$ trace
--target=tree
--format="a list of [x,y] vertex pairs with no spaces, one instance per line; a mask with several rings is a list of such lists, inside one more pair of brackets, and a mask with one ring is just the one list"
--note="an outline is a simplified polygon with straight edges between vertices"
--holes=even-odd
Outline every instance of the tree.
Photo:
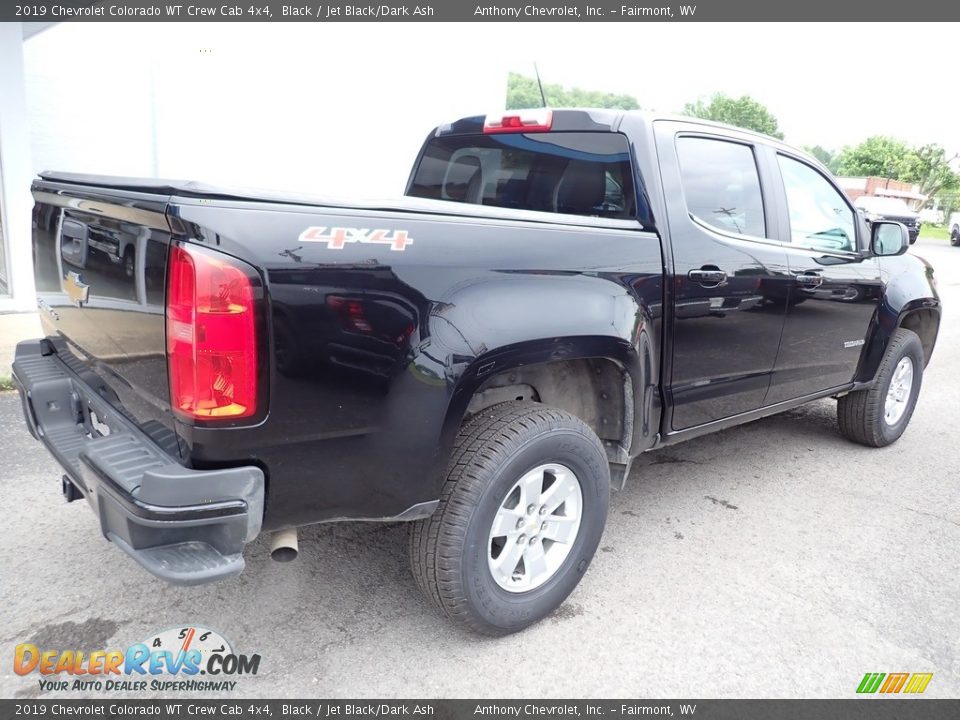
[[944,220],[948,222],[952,214],[960,209],[960,193],[956,189],[951,191],[942,191],[936,196],[938,208],[944,212]]
[[836,158],[836,154],[833,152],[826,149],[819,145],[813,146],[804,146],[803,149],[812,156],[821,162],[825,166],[832,171]]
[[901,180],[919,185],[919,192],[929,197],[937,195],[945,191],[951,191],[960,187],[960,178],[951,167],[951,163],[957,159],[957,153],[948,158],[943,147],[936,144],[928,144],[913,149],[903,160],[900,178]]
[[856,146],[844,148],[837,159],[838,174],[858,176],[877,176],[918,185],[920,193],[928,197],[942,196],[960,188],[960,177],[950,165],[958,158],[958,154],[948,157],[943,147],[936,144],[928,144],[917,147],[911,147],[901,140],[884,136],[873,136]]
[[[543,88],[548,106],[559,107],[590,107],[631,110],[640,107],[635,97],[625,94],[605,93],[601,91],[587,90],[575,87],[568,89],[559,84],[544,84]],[[543,105],[539,87],[536,79],[512,72],[508,75],[506,109],[538,108]]]
[[720,122],[755,131],[780,139],[784,137],[778,126],[775,116],[763,105],[746,94],[738,98],[733,98],[721,93],[715,93],[707,103],[701,98],[693,103],[687,103],[682,110],[683,114],[704,119]]
[[851,176],[875,176],[898,180],[902,179],[905,158],[910,154],[911,150],[907,144],[895,138],[884,136],[874,136],[853,147],[844,147],[837,158],[837,172],[842,175]]

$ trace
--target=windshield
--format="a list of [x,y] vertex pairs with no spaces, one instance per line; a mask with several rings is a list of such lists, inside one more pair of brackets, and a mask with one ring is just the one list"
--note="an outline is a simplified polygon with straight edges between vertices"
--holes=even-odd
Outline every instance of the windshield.
[[616,218],[637,218],[636,200],[627,139],[623,134],[592,132],[552,132],[548,133],[440,136],[429,140],[406,194],[417,197],[528,210]]

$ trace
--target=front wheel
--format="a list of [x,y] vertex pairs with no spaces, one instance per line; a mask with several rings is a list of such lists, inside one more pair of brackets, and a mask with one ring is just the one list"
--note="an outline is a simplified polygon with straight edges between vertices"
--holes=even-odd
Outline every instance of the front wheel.
[[850,393],[840,398],[837,405],[839,427],[843,435],[857,443],[874,447],[882,447],[893,443],[903,434],[913,414],[920,389],[924,365],[924,356],[922,344],[918,336],[910,330],[899,328],[893,336],[880,366],[874,385],[868,389]]
[[516,632],[542,619],[560,605],[578,584],[596,551],[606,520],[610,487],[609,467],[601,441],[583,421],[563,411],[534,403],[505,403],[481,411],[462,426],[454,445],[438,508],[432,517],[412,524],[410,536],[410,561],[417,584],[436,606],[449,617],[478,632],[498,636]]

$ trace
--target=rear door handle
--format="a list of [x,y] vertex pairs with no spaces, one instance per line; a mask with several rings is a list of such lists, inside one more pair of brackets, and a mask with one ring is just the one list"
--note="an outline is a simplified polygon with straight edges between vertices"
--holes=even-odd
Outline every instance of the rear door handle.
[[715,267],[702,267],[704,268],[691,270],[687,273],[690,280],[698,283],[705,287],[717,287],[727,281],[727,273]]
[[808,272],[806,273],[802,273],[795,275],[796,281],[801,285],[808,287],[819,287],[823,282],[823,277],[814,272]]

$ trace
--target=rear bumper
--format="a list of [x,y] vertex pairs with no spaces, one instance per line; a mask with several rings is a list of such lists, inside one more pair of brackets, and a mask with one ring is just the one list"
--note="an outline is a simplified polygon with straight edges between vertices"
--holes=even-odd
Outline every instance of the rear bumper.
[[[103,535],[157,577],[176,584],[193,585],[220,580],[240,573],[244,567],[242,548],[259,534],[264,508],[264,477],[261,469],[253,466],[204,471],[185,468],[163,451],[130,420],[117,412],[59,358],[45,340],[18,343],[12,374],[22,402],[25,419],[32,435],[43,443],[64,469],[68,481],[84,496],[99,519]],[[90,414],[95,415],[97,427],[110,429],[106,436],[94,429]]]

